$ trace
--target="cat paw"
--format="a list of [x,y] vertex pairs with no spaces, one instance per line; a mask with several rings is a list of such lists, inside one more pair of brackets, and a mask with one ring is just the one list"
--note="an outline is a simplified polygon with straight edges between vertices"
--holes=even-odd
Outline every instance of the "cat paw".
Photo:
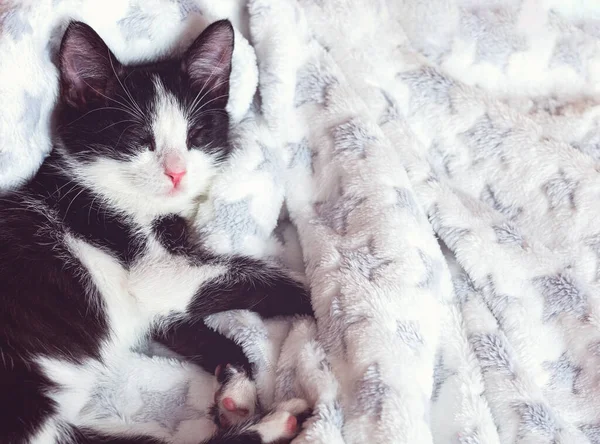
[[248,376],[243,368],[229,364],[223,366],[219,365],[216,370],[215,374],[220,385],[214,396],[216,412],[216,421],[220,427],[229,427],[244,421],[253,416],[256,410],[257,395],[255,383]]
[[310,415],[311,410],[309,404],[303,399],[296,398],[279,404],[274,411],[264,417],[259,423],[252,427],[252,430],[259,434],[263,443],[271,443],[291,440],[300,433],[303,421]]

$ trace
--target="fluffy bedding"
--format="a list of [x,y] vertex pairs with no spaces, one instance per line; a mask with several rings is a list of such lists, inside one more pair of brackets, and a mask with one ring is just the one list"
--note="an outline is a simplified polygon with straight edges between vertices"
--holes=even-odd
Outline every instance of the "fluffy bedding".
[[[225,313],[210,318],[211,325],[241,343],[254,365],[260,402],[265,407],[294,396],[306,397],[315,411],[296,443],[600,443],[600,112],[596,100],[600,86],[600,6],[592,2],[539,1],[409,0],[175,0],[46,0],[0,5],[0,188],[12,187],[34,171],[48,151],[51,111],[57,93],[56,49],[69,18],[80,19],[94,27],[124,63],[145,60],[183,49],[210,21],[228,16],[237,29],[230,103],[236,153],[198,212],[198,225],[215,251],[242,253],[283,262],[310,287],[316,318],[264,321],[248,311]],[[161,388],[160,396],[149,391],[136,398],[132,422],[162,415],[176,443],[180,424],[203,413],[185,410],[185,390]],[[98,407],[108,416],[125,414],[114,407],[121,392],[117,385],[103,389]]]

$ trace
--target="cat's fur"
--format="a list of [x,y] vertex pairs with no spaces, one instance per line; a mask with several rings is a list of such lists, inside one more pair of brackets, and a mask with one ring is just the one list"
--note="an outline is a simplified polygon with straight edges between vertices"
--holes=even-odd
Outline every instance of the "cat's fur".
[[[243,257],[219,257],[206,250],[186,220],[194,215],[198,197],[205,193],[222,160],[228,156],[228,116],[226,112],[234,33],[228,21],[218,21],[205,30],[180,59],[137,66],[122,66],[91,27],[73,22],[67,29],[60,49],[60,94],[54,150],[33,179],[21,189],[0,197],[0,443],[149,443],[170,442],[176,435],[186,442],[271,442],[295,434],[295,416],[307,407],[300,401],[284,404],[260,422],[252,421],[230,430],[216,430],[210,412],[232,424],[254,413],[254,405],[238,406],[233,415],[220,404],[223,386],[216,393],[217,408],[210,409],[218,385],[212,373],[221,365],[232,363],[250,370],[238,345],[211,331],[201,322],[204,316],[231,309],[250,309],[265,317],[312,313],[309,297],[303,287],[273,265]],[[126,410],[127,402],[139,402],[139,390],[156,385],[167,387],[186,383],[188,402],[205,417],[170,431],[158,420],[134,421]],[[144,357],[132,351],[151,336],[211,372],[187,363],[175,364],[168,359]],[[106,399],[108,392],[119,398],[110,405],[122,404],[124,411],[109,417],[98,412],[94,400]],[[236,385],[244,386],[244,372],[238,371]],[[225,367],[225,375],[236,367]]]

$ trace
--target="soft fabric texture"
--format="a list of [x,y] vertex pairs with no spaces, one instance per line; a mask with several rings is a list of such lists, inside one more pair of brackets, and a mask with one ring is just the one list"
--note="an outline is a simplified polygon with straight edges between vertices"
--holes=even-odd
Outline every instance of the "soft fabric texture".
[[[315,414],[295,443],[600,443],[600,328],[600,229],[597,222],[600,211],[600,115],[596,100],[600,83],[600,7],[592,2],[501,0],[485,3],[466,0],[307,0],[131,1],[48,0],[1,6],[0,65],[0,187],[8,187],[33,172],[49,148],[49,114],[56,96],[56,70],[50,63],[69,16],[93,25],[124,63],[157,56],[190,41],[209,21],[228,16],[237,28],[230,105],[238,150],[198,212],[198,226],[215,250],[275,258],[291,267],[311,288],[316,318],[265,322],[248,312],[222,314],[209,319],[213,326],[241,343],[255,365],[259,397],[263,407],[299,395],[315,405]],[[107,415],[119,415],[113,410],[115,393],[103,395]],[[156,401],[146,408],[168,416],[169,405]],[[164,421],[178,425],[188,417],[177,410],[177,419]]]

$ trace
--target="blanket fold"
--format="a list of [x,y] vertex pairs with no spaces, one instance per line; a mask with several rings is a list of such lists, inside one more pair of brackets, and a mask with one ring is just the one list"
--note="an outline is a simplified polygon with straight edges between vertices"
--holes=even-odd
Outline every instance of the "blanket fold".
[[600,7],[594,3],[526,0],[500,0],[484,4],[465,0],[337,0],[117,1],[101,15],[94,0],[56,0],[36,3],[22,2],[0,6],[0,99],[9,104],[0,114],[0,187],[10,187],[33,172],[49,148],[49,117],[56,93],[55,44],[70,17],[92,24],[124,62],[154,57],[182,47],[209,22],[228,16],[237,28],[229,110],[233,118],[234,155],[198,212],[197,223],[214,251],[270,258],[288,266],[311,290],[316,319],[262,320],[250,312],[230,312],[209,317],[208,324],[241,344],[255,367],[259,400],[263,407],[294,397],[304,397],[314,405],[314,414],[295,443],[599,443],[600,293],[600,204],[600,101]]

